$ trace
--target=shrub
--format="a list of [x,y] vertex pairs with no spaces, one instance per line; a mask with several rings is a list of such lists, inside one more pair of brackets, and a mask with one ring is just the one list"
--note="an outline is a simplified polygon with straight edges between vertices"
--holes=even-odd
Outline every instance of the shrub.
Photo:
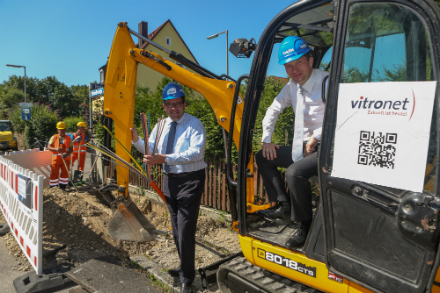
[[66,125],[66,131],[69,132],[76,132],[77,130],[77,126],[78,122],[84,122],[84,120],[79,116],[71,116],[66,118],[62,121],[64,121]]

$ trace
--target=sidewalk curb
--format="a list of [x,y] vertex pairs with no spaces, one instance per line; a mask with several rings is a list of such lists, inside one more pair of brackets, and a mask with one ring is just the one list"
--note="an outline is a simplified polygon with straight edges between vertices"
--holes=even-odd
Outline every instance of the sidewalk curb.
[[[179,278],[174,278],[170,276],[167,272],[163,272],[165,268],[155,262],[147,257],[142,255],[138,255],[129,258],[135,262],[146,270],[146,271],[154,276],[154,278],[163,284],[171,290],[177,293],[179,293],[181,284]],[[201,281],[200,275],[196,271],[196,276],[194,280],[192,285],[194,292],[204,291]]]

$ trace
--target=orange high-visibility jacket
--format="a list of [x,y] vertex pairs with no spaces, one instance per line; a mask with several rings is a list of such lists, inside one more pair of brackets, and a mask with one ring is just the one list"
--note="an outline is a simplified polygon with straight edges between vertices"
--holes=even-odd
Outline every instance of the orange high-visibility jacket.
[[[76,155],[77,157],[78,148],[80,148],[80,155],[85,155],[87,148],[85,144],[85,141],[82,141],[86,139],[86,135],[85,134],[81,134],[82,139],[83,139],[80,143],[74,142],[73,145],[73,155]],[[78,137],[77,133],[72,134],[73,140],[74,140]]]
[[[53,155],[52,156],[52,162],[54,162],[60,160],[61,160],[61,155],[66,153],[69,151],[71,142],[71,138],[69,136],[65,136],[64,139],[64,144],[61,145],[62,149],[60,154],[58,151],[52,151]],[[60,141],[58,133],[53,136],[53,147],[58,149],[59,145],[60,147]]]

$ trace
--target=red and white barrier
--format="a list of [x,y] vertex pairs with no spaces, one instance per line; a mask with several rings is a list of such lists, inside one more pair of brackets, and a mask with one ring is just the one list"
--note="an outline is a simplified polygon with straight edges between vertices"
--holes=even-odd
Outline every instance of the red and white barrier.
[[6,219],[16,240],[38,275],[43,273],[43,258],[42,245],[43,223],[43,176],[15,164],[12,161],[0,156],[0,208]]
[[3,157],[22,167],[41,175],[45,176],[43,183],[45,187],[49,186],[50,175],[51,169],[52,152],[48,151],[41,151],[38,149],[27,149],[29,150],[16,151],[10,152]]

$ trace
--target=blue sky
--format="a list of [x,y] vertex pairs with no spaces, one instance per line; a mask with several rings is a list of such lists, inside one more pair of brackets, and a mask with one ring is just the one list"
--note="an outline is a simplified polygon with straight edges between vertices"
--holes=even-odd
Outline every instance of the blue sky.
[[[256,0],[214,1],[188,0],[148,1],[58,0],[25,1],[21,0],[0,0],[0,83],[7,79],[12,75],[23,75],[23,69],[6,67],[5,64],[25,65],[27,76],[41,79],[51,75],[67,85],[87,84],[99,79],[99,68],[106,63],[117,24],[122,21],[127,22],[130,28],[136,31],[139,21],[147,21],[150,33],[168,19],[170,19],[200,64],[216,74],[226,73],[226,42],[224,34],[213,40],[206,40],[207,36],[226,30],[229,30],[229,44],[236,38],[254,38],[258,41],[267,24],[283,9],[296,1],[292,0]],[[229,73],[234,78],[249,73],[252,59],[238,59],[229,53]],[[269,67],[268,75],[286,76],[283,67],[272,63]]]

